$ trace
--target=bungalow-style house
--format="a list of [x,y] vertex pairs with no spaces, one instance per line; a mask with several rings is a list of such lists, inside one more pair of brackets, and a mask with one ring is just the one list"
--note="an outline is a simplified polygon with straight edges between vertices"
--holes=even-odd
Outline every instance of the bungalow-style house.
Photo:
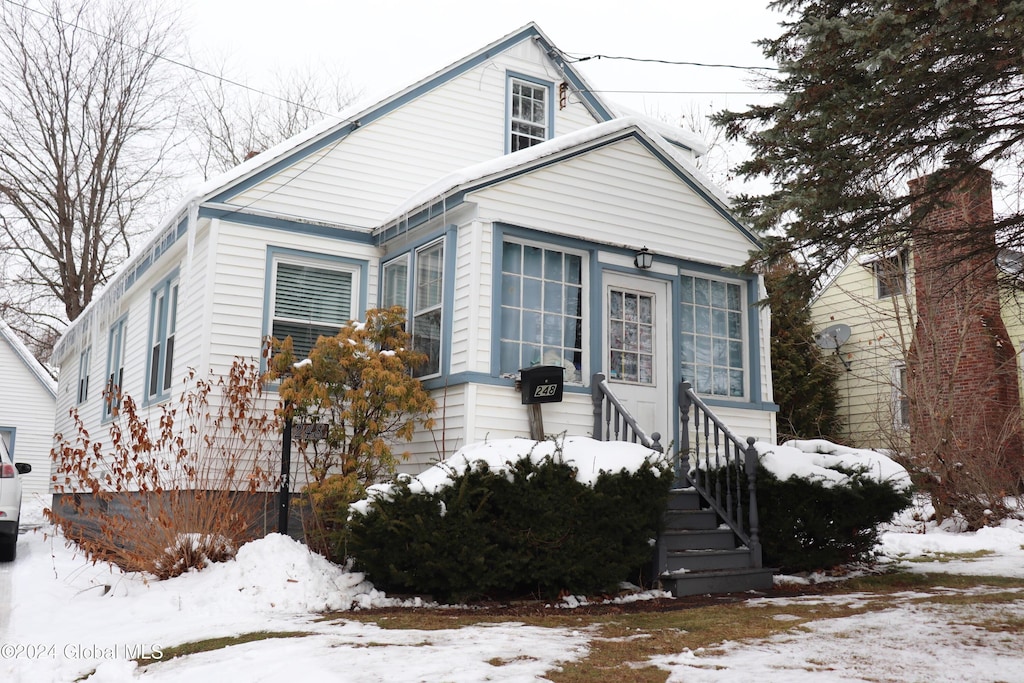
[[[1000,285],[1007,273],[1020,273],[1020,256],[996,250],[993,237],[990,253],[959,259],[959,267],[949,265],[949,255],[957,248],[954,240],[937,239],[945,229],[955,233],[966,225],[992,224],[991,174],[980,173],[922,221],[930,240],[912,239],[911,246],[900,252],[861,254],[849,260],[811,301],[812,318],[821,344],[842,368],[838,383],[847,443],[866,448],[886,448],[905,453],[910,448],[914,420],[948,399],[963,407],[955,412],[988,421],[987,427],[977,423],[964,430],[975,435],[1006,432],[1009,422],[1019,420],[1021,374],[1014,349],[1024,348],[1024,301],[1017,290]],[[915,394],[910,369],[916,356],[924,365],[921,370],[944,382],[916,392],[917,410],[911,410]],[[981,407],[985,405],[999,406],[997,414]],[[985,387],[995,392],[986,400]],[[937,362],[945,366],[937,374]]]
[[25,462],[32,466],[32,472],[21,476],[24,497],[47,494],[50,486],[50,450],[53,443],[57,382],[17,336],[7,323],[0,319],[0,375],[3,379],[3,389],[0,393],[0,437],[16,462]]
[[776,439],[769,352],[769,314],[755,303],[765,296],[761,277],[736,274],[757,240],[730,212],[726,198],[693,165],[705,147],[692,133],[642,118],[618,116],[532,23],[371,106],[344,114],[249,160],[191,194],[60,339],[53,354],[61,369],[57,429],[65,429],[73,405],[91,429],[100,429],[113,413],[102,388],[114,385],[150,410],[173,398],[171,388],[189,367],[222,373],[237,356],[259,359],[264,338],[292,336],[298,357],[321,335],[334,335],[342,324],[377,306],[403,305],[416,346],[430,357],[416,374],[437,400],[436,428],[416,434],[405,469],[415,472],[472,442],[530,435],[530,418],[516,384],[520,370],[540,365],[563,367],[563,401],[542,406],[547,434],[591,435],[595,428],[593,393],[596,374],[649,435],[658,431],[663,445],[680,444],[677,390],[683,378],[740,438]]

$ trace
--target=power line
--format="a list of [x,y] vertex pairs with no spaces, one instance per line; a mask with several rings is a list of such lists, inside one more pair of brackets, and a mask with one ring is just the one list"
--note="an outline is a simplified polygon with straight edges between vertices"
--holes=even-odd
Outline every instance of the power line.
[[591,60],[598,60],[602,59],[630,61],[671,65],[692,66],[706,68],[725,68],[741,70],[779,71],[778,67],[764,66],[746,66],[731,64],[705,63],[688,61],[622,56],[614,56],[601,54],[578,56],[558,50],[567,61],[576,63]]

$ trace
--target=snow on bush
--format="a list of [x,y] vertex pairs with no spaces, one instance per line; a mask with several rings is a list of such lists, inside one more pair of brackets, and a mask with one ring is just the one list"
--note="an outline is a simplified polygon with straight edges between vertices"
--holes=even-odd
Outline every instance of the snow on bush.
[[882,453],[873,450],[852,448],[835,444],[823,439],[810,440],[791,440],[777,446],[762,442],[755,442],[761,465],[783,482],[792,476],[819,482],[825,487],[849,483],[849,471],[858,472],[860,477],[868,476],[881,483],[889,482],[898,490],[908,490],[911,486],[910,476],[903,467]]

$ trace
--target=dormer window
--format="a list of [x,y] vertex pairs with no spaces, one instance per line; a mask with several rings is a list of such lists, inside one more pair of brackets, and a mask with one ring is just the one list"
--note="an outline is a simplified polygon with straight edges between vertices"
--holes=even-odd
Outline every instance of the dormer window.
[[545,141],[551,137],[551,110],[550,106],[552,89],[551,84],[510,75],[508,93],[508,151],[513,152],[530,147]]

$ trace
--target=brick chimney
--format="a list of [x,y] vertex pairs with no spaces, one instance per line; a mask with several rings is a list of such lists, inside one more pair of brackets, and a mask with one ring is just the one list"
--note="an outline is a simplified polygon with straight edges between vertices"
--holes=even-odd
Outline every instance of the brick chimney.
[[[937,201],[911,232],[917,317],[914,338],[908,360],[908,392],[910,399],[911,455],[946,482],[955,477],[968,460],[988,470],[1005,467],[1011,488],[1024,470],[1017,358],[1001,315],[996,255],[998,250],[994,231],[990,172],[978,170]],[[911,193],[922,196],[935,176],[927,176],[910,182]],[[923,210],[922,199],[913,208]]]

